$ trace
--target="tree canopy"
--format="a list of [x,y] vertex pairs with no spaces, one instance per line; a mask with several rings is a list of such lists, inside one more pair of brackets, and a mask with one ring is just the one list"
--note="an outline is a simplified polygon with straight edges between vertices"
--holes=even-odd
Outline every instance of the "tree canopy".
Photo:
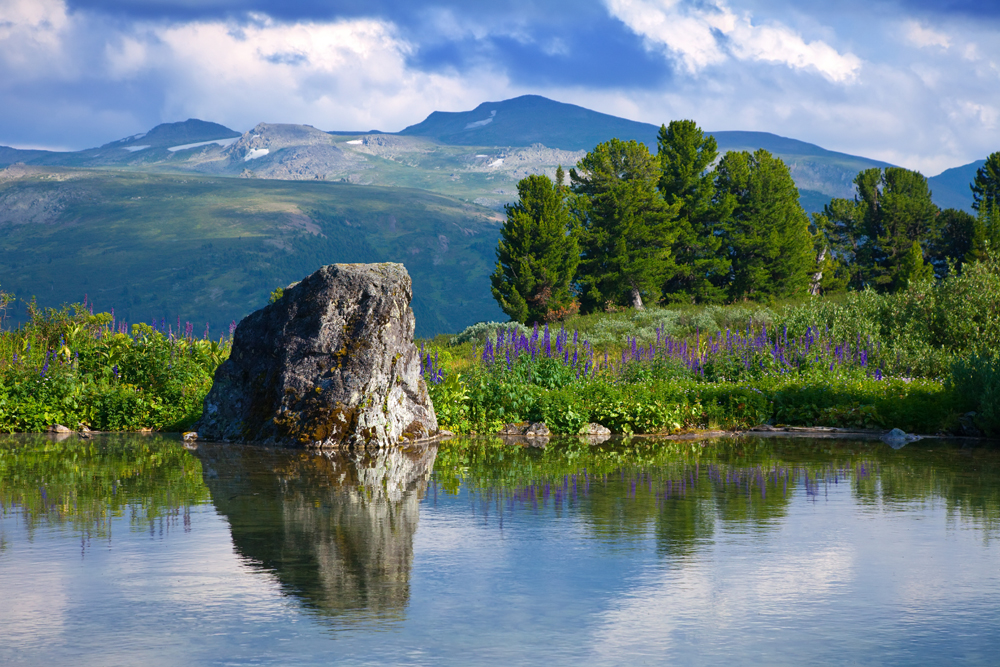
[[979,168],[973,182],[970,186],[973,194],[973,210],[980,211],[984,206],[988,207],[992,205],[1000,206],[1000,151],[990,154],[983,166]]
[[932,201],[926,178],[918,172],[896,167],[889,167],[884,169],[872,168],[860,172],[855,179],[858,192],[857,199],[863,210],[863,228],[866,239],[859,257],[863,270],[863,281],[881,291],[895,291],[907,287],[909,268],[902,272],[904,259],[908,268],[914,263],[912,244],[916,240],[922,249],[922,257],[938,236],[937,208]]
[[715,137],[704,134],[693,120],[680,120],[661,127],[658,137],[658,155],[661,172],[659,183],[660,193],[668,204],[677,206],[676,237],[674,244],[675,270],[663,289],[666,298],[673,301],[694,302],[719,302],[725,298],[725,283],[730,267],[730,260],[722,251],[724,227],[719,218],[727,217],[715,203],[715,183],[711,168],[719,154]]
[[731,265],[730,299],[780,298],[805,293],[816,265],[808,217],[800,205],[798,191],[785,164],[764,149],[753,152],[727,152],[716,169],[716,205],[730,210],[728,248]]
[[594,148],[569,171],[574,194],[574,209],[579,225],[579,236],[582,253],[578,277],[581,293],[581,306],[588,312],[604,308],[608,303],[643,308],[643,297],[654,302],[659,299],[662,285],[675,269],[672,247],[675,236],[676,205],[667,204],[657,190],[661,174],[658,162],[641,142],[613,139]]
[[498,264],[491,278],[493,295],[504,312],[514,320],[526,323],[546,321],[566,315],[573,301],[571,285],[575,276],[580,254],[576,239],[571,233],[571,219],[564,198],[564,188],[543,175],[532,175],[518,182],[519,202],[506,208],[507,216],[496,251]]

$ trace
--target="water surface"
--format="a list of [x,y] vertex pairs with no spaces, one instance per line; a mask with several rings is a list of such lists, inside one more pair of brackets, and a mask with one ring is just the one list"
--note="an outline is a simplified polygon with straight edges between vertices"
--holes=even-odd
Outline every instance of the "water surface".
[[59,442],[35,436],[0,439],[0,664],[465,664],[485,661],[518,664],[996,664],[1000,641],[1000,455],[994,448],[926,439],[896,450],[874,441],[740,438],[697,442],[612,441],[595,447],[571,440],[541,448],[462,438],[431,448],[346,456],[203,443],[193,452],[169,436],[112,436]]

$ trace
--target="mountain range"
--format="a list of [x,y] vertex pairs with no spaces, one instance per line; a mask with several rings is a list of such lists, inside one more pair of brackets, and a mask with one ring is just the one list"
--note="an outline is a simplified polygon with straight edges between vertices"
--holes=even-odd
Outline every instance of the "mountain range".
[[[488,281],[504,205],[517,200],[516,183],[530,173],[554,174],[557,165],[571,166],[596,144],[613,137],[638,140],[655,150],[658,127],[535,96],[485,103],[467,112],[437,112],[397,133],[326,131],[304,125],[261,123],[244,133],[198,119],[159,125],[149,131],[83,151],[61,152],[0,148],[0,202],[0,288],[23,297],[36,295],[43,306],[80,300],[86,292],[127,318],[179,317],[222,327],[265,302],[270,289],[297,279],[322,264],[338,261],[404,261],[413,276],[419,336],[457,330],[476,321],[503,317],[490,297]],[[712,130],[721,151],[764,148],[788,163],[807,211],[818,211],[832,197],[853,197],[852,179],[860,169],[890,165],[768,133]],[[970,208],[969,184],[982,161],[949,170],[928,180],[940,207]]]

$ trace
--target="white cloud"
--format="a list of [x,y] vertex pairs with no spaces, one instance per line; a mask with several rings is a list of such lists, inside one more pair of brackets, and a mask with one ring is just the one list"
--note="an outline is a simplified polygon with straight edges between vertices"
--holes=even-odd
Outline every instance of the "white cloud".
[[792,68],[817,71],[831,81],[841,83],[855,80],[862,65],[861,59],[850,53],[842,54],[821,40],[808,42],[795,31],[778,22],[765,25],[754,24],[750,13],[737,14],[722,2],[691,5],[674,0],[607,0],[609,11],[633,31],[644,38],[649,46],[663,48],[679,57],[688,73],[696,73],[711,65],[719,64],[731,57],[741,60],[768,62],[785,65]]
[[946,49],[950,47],[951,43],[951,38],[947,34],[922,25],[918,22],[914,21],[907,21],[904,25],[904,36],[909,43],[920,48],[937,47]]
[[62,46],[70,21],[65,3],[61,0],[0,0],[0,65],[5,65],[3,73],[8,80],[28,80],[43,73],[61,78],[72,75],[77,69],[70,60],[66,58]]

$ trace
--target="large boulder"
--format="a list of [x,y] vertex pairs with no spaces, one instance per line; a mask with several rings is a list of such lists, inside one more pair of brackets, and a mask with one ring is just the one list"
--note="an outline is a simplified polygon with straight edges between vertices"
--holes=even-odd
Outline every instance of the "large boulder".
[[412,293],[411,280],[402,264],[336,264],[326,266],[284,291],[282,298],[242,320],[235,331],[231,356],[217,369],[214,384],[205,400],[203,415],[197,427],[200,437],[206,439],[326,448],[381,447],[427,439],[439,433],[436,417],[421,374],[419,354],[413,343],[414,319],[410,304]]

